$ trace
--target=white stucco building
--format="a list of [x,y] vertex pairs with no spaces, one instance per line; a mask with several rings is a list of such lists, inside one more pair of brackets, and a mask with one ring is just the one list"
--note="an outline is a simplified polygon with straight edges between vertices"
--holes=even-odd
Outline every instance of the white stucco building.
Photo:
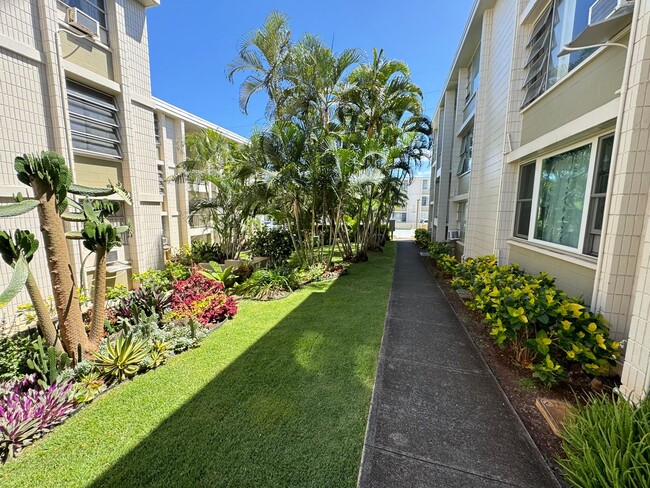
[[434,117],[435,148],[433,152],[430,230],[435,240],[447,240],[453,232],[457,257],[495,254],[501,262],[516,262],[531,273],[545,271],[556,277],[558,286],[584,300],[608,319],[614,339],[627,341],[622,371],[623,393],[637,397],[650,388],[650,169],[650,76],[650,2],[551,0],[477,0],[474,6]]
[[[183,183],[168,183],[166,178],[173,174],[175,165],[185,157],[183,140],[186,132],[209,127],[238,142],[247,142],[244,138],[160,100],[152,97],[146,15],[146,9],[158,5],[159,0],[22,0],[0,2],[0,201],[9,202],[13,194],[27,190],[16,178],[12,161],[17,155],[52,150],[64,156],[73,171],[76,182],[90,186],[106,186],[109,180],[122,182],[133,197],[133,205],[125,208],[121,218],[133,222],[133,234],[122,248],[108,254],[109,283],[128,283],[132,274],[163,265],[164,246],[178,247],[194,238],[205,238],[205,229],[188,224],[188,187]],[[31,266],[45,293],[49,294],[49,281],[44,252],[38,252]],[[2,221],[5,229],[27,228],[40,235],[37,215],[35,211],[26,217]],[[78,241],[70,242],[70,248],[75,258],[75,275],[80,277],[82,259],[87,253]],[[17,298],[5,312],[5,320],[11,320],[16,304],[28,302],[26,293]],[[7,284],[12,271],[3,264],[0,268],[0,287]]]
[[430,190],[429,186],[430,178],[427,176],[415,176],[410,181],[410,185],[406,181],[402,188],[403,193],[407,195],[407,200],[405,204],[401,206],[396,206],[391,216],[391,220],[395,220],[395,228],[398,230],[413,230],[417,228],[426,228],[429,215],[429,206]]

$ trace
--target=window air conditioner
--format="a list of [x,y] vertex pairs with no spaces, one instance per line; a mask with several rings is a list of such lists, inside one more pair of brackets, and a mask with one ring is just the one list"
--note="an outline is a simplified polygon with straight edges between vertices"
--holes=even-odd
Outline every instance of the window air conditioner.
[[459,240],[460,238],[460,230],[448,230],[448,240],[452,241]]
[[589,25],[594,24],[612,17],[620,8],[632,6],[634,4],[634,0],[596,0],[589,9]]
[[77,8],[71,7],[67,9],[67,23],[79,30],[93,37],[99,37],[100,31],[100,27],[99,22]]
[[106,258],[106,263],[123,263],[121,264],[127,263],[125,254],[125,250],[124,246],[122,246],[112,250],[107,253]]

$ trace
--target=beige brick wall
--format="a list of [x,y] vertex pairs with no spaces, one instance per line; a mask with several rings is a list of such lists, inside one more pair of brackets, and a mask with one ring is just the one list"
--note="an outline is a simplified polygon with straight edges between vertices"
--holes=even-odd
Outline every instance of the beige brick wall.
[[475,121],[473,168],[471,174],[465,255],[470,256],[496,254],[495,246],[500,186],[504,147],[504,135],[508,106],[511,63],[516,21],[516,12],[511,2],[502,1],[496,3],[495,8],[485,12],[483,19],[480,80]]
[[0,35],[14,40],[21,44],[40,51],[42,49],[41,44],[41,36],[39,24],[38,5],[38,0],[22,0],[18,1],[4,0],[0,4]]
[[650,201],[648,195],[650,184],[650,101],[650,6],[647,2],[636,2],[638,17],[631,55],[631,65],[624,114],[620,122],[621,134],[616,174],[613,183],[613,190],[603,258],[599,304],[606,316],[611,319],[618,336],[628,336],[622,379],[622,392],[632,398],[637,398],[650,390]]

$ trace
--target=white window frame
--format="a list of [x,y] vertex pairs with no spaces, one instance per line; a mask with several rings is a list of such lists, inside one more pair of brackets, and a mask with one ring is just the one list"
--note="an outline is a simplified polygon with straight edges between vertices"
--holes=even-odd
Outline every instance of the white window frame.
[[[117,160],[123,159],[122,141],[121,132],[120,107],[116,97],[112,94],[101,91],[89,86],[71,79],[66,79],[66,101],[70,126],[70,132],[71,140],[76,135],[108,144],[113,144],[118,154],[113,154],[82,148],[75,148],[73,143],[73,153],[85,154],[104,159]],[[83,114],[79,114],[70,108],[70,100],[72,99],[79,103],[98,108],[110,112],[113,118],[112,123]],[[72,124],[74,119],[115,131],[114,132],[116,139],[99,136],[72,129]],[[94,98],[86,93],[71,93],[69,85],[76,85],[89,92],[94,92],[98,94],[99,98]],[[110,98],[112,103],[101,99],[102,96]]]
[[[471,59],[469,64],[467,67],[467,78],[465,104],[465,109],[467,108],[476,96],[480,85],[474,82],[478,78],[480,84],[480,71],[481,61],[480,56],[481,44],[479,44]],[[472,72],[477,56],[478,58],[478,64],[473,78],[472,76]],[[474,88],[473,91],[470,92],[470,88]],[[475,83],[477,85],[474,87]]]
[[[516,236],[512,233],[512,239],[531,243],[548,248],[555,249],[579,256],[595,257],[584,252],[589,216],[589,205],[591,200],[596,161],[600,141],[603,137],[612,134],[612,128],[588,138],[541,155],[533,160],[527,159],[518,165],[518,169],[524,164],[535,164],[535,177],[532,204],[532,208],[529,225],[529,234],[528,239]],[[583,204],[583,212],[581,218],[579,241],[576,248],[555,243],[535,238],[535,225],[537,220],[543,161],[551,157],[585,146],[591,144],[587,179]],[[515,216],[513,211],[511,227],[514,231]]]
[[[459,163],[457,172],[457,176],[461,177],[471,172],[473,164],[474,150],[474,128],[472,124],[459,136],[461,140],[460,147],[459,159]],[[467,169],[463,172],[463,158],[467,151],[465,140],[471,134],[472,139],[471,144],[471,155],[469,158],[469,163]]]

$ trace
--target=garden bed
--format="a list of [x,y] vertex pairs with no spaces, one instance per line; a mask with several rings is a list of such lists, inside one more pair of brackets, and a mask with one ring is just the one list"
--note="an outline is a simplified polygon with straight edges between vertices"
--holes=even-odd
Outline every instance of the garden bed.
[[[555,462],[556,458],[562,454],[561,441],[553,432],[536,406],[536,399],[543,398],[564,401],[570,404],[575,404],[576,400],[594,392],[590,384],[590,378],[582,372],[572,371],[568,381],[549,389],[543,386],[532,377],[531,370],[515,364],[510,350],[499,348],[489,333],[489,329],[483,321],[480,314],[467,308],[465,302],[451,286],[450,282],[430,259],[426,259],[427,266],[434,275],[438,283],[458,317],[490,368],[536,444],[553,469],[561,476],[561,471]],[[610,391],[615,385],[613,378],[603,378],[603,391]]]

